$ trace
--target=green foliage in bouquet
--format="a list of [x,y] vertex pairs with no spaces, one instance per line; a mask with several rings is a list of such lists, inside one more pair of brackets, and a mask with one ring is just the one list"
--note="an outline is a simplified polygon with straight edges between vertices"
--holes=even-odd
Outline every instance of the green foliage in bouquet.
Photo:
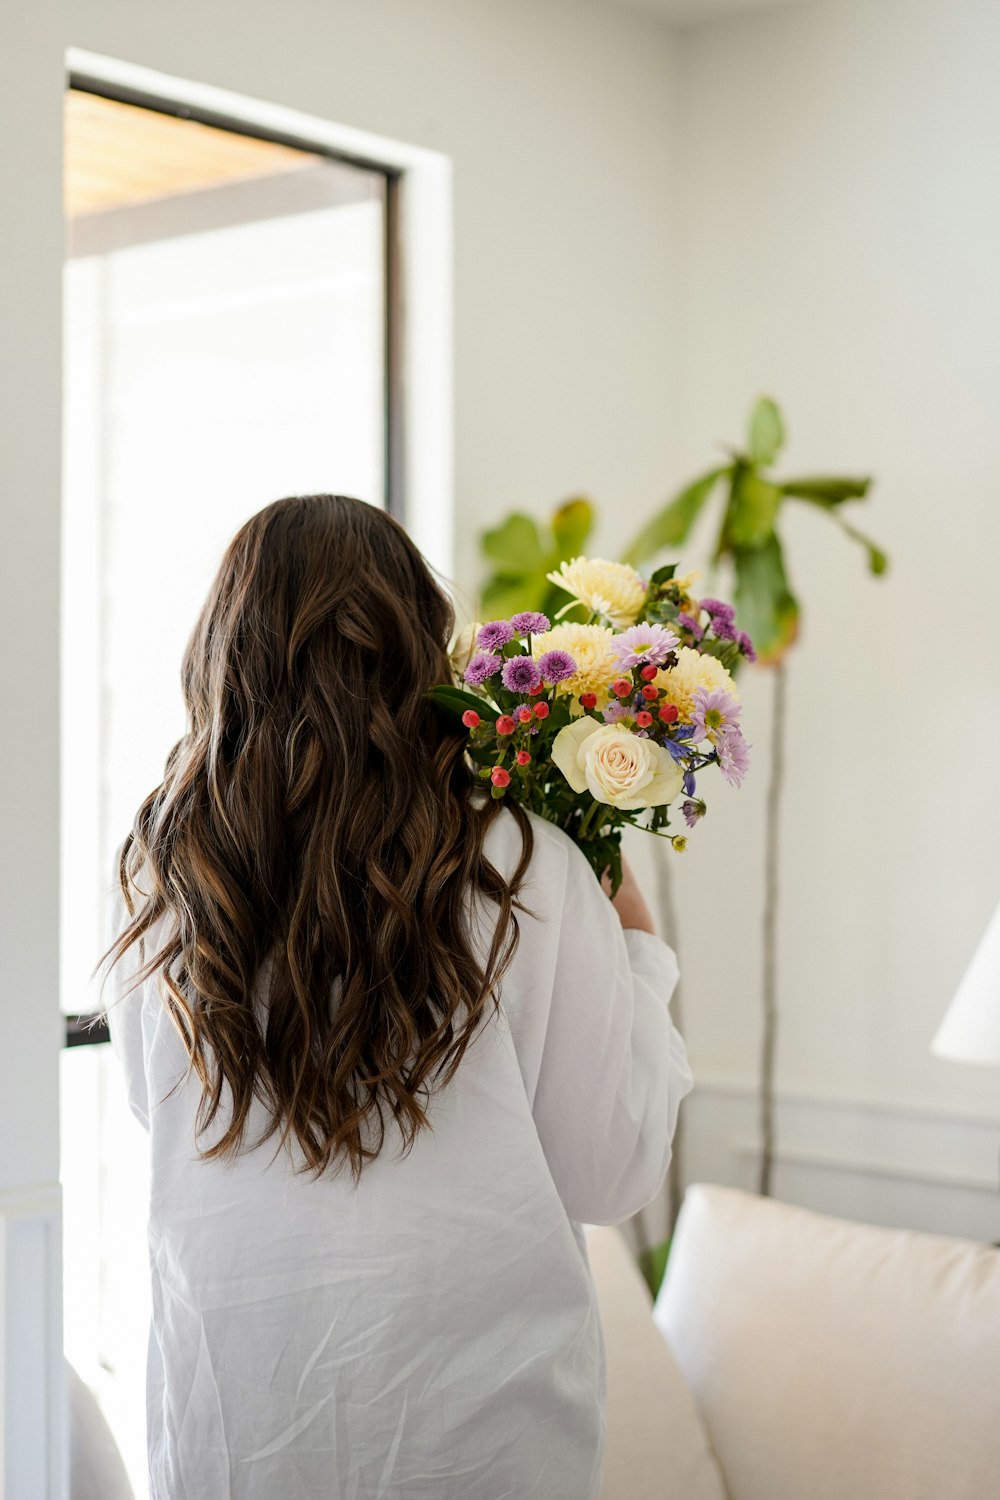
[[760,662],[776,663],[796,639],[801,609],[787,575],[778,524],[787,501],[805,503],[826,513],[846,535],[865,547],[871,573],[882,574],[888,565],[885,553],[843,516],[844,504],[866,498],[871,478],[821,475],[781,478],[771,471],[785,443],[786,433],[781,411],[773,400],[763,396],[752,409],[745,450],[731,450],[730,462],[697,476],[652,517],[625,552],[622,559],[636,565],[654,555],[683,546],[706,503],[719,490],[725,497],[712,557],[713,563],[730,562],[736,579],[734,600],[740,623],[753,640]]

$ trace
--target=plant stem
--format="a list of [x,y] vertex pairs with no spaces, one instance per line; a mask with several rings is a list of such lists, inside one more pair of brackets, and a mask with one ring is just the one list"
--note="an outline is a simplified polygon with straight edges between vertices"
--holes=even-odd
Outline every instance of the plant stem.
[[[673,892],[673,875],[670,855],[662,850],[662,856],[655,861],[658,902],[661,917],[663,937],[679,956],[679,925]],[[683,1145],[684,1111],[682,1107],[677,1116],[668,1175],[668,1237],[673,1234],[684,1194]],[[681,982],[679,981],[671,999],[671,1012],[674,1025],[683,1035],[683,1018],[681,1002]]]
[[780,811],[784,777],[784,747],[787,687],[786,666],[783,659],[775,669],[772,708],[771,772],[766,811],[765,866],[765,896],[763,918],[763,972],[762,976],[763,1028],[761,1059],[760,1103],[761,1151],[759,1182],[759,1194],[770,1196],[775,1139],[774,1118],[774,1076],[778,1018],[777,997],[777,937]]

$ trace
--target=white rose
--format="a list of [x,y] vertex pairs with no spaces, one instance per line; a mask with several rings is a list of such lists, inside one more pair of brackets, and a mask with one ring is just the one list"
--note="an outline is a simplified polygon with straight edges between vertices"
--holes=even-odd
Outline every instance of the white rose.
[[613,724],[603,725],[587,716],[576,720],[559,732],[552,744],[552,759],[575,792],[589,791],[596,801],[625,810],[640,809],[668,803],[680,792],[684,773],[663,747]]

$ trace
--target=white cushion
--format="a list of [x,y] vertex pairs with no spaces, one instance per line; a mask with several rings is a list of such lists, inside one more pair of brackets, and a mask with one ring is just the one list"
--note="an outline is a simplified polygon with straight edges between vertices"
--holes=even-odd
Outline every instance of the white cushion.
[[732,1500],[982,1500],[1000,1493],[1000,1252],[987,1245],[851,1223],[725,1188],[695,1184],[687,1189],[655,1315],[700,1406]]
[[703,1423],[666,1344],[652,1320],[650,1295],[620,1230],[604,1227],[589,1229],[586,1239],[588,1255],[598,1291],[608,1370],[608,1425],[602,1500],[726,1500]]

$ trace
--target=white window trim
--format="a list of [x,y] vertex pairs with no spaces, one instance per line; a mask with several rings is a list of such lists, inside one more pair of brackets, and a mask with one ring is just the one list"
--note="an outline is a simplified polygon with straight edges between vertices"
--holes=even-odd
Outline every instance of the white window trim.
[[110,86],[144,93],[243,122],[257,131],[298,138],[302,143],[363,160],[400,174],[401,300],[405,320],[401,400],[404,493],[407,527],[417,545],[436,569],[450,578],[454,561],[452,180],[451,161],[443,154],[342,125],[317,116],[77,48],[67,49],[67,72],[101,80]]

